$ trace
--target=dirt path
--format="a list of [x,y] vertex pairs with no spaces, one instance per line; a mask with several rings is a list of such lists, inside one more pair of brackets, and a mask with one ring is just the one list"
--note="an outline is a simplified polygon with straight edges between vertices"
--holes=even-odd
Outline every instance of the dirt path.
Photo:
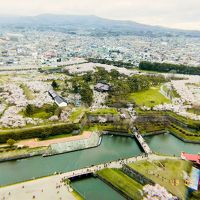
[[53,139],[49,140],[45,140],[41,141],[36,138],[36,139],[23,140],[19,142],[16,143],[16,145],[23,146],[28,146],[29,148],[33,148],[45,146],[48,146],[52,144],[60,143],[65,142],[78,140],[87,139],[91,136],[92,132],[86,131],[84,131],[82,135],[71,136],[69,137]]

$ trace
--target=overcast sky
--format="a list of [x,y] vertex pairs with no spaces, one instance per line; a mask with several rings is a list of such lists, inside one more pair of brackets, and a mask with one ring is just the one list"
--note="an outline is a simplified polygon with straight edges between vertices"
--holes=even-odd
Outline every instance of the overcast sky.
[[96,15],[101,17],[113,19],[130,20],[147,24],[158,25],[176,28],[189,29],[193,29],[200,30],[200,0],[0,0],[0,15],[35,15],[47,13],[58,14],[65,14],[88,15]]

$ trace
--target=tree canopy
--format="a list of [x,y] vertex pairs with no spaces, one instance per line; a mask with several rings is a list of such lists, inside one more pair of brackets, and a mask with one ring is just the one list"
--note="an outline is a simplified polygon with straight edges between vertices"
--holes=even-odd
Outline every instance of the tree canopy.
[[54,80],[53,79],[51,86],[55,89],[57,89],[59,87],[58,83]]
[[200,67],[194,67],[183,65],[172,64],[166,63],[159,63],[155,62],[153,63],[145,61],[141,61],[139,65],[139,69],[143,70],[154,71],[169,73],[174,72],[172,73],[185,74],[196,75],[200,75]]
[[9,139],[8,138],[7,143],[9,146],[12,146],[17,142],[13,139]]

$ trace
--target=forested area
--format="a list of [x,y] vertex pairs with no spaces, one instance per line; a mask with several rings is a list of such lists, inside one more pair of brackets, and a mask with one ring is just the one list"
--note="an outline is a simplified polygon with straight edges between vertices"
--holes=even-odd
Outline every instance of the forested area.
[[200,75],[200,67],[194,67],[183,65],[172,64],[166,63],[161,63],[153,62],[155,63],[145,61],[141,61],[139,65],[139,69],[144,70],[153,71],[169,73],[187,74],[194,75]]
[[72,90],[71,92],[80,94],[82,98],[82,101],[90,106],[92,102],[93,98],[93,91],[90,87],[90,85],[94,85],[100,82],[102,83],[109,84],[110,88],[111,89],[107,92],[109,93],[109,98],[108,96],[109,101],[112,101],[112,97],[117,97],[119,102],[123,99],[129,94],[131,93],[149,89],[150,87],[154,87],[159,85],[162,83],[169,81],[168,79],[161,75],[134,75],[129,77],[129,76],[122,74],[120,74],[117,70],[113,69],[109,72],[105,70],[105,69],[101,67],[97,67],[97,69],[94,73],[90,72],[88,72],[85,74],[81,76],[76,76],[72,77],[71,81],[72,85]]

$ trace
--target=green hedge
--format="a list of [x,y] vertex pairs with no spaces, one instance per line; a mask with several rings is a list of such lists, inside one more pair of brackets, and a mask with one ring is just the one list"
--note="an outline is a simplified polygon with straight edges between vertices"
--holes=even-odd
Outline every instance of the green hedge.
[[58,124],[56,125],[52,125],[41,127],[26,128],[22,129],[12,130],[0,132],[0,143],[6,143],[7,140],[11,138],[15,140],[29,139],[34,138],[46,138],[50,136],[65,134],[70,133],[75,130],[76,130],[80,129],[79,124]]

